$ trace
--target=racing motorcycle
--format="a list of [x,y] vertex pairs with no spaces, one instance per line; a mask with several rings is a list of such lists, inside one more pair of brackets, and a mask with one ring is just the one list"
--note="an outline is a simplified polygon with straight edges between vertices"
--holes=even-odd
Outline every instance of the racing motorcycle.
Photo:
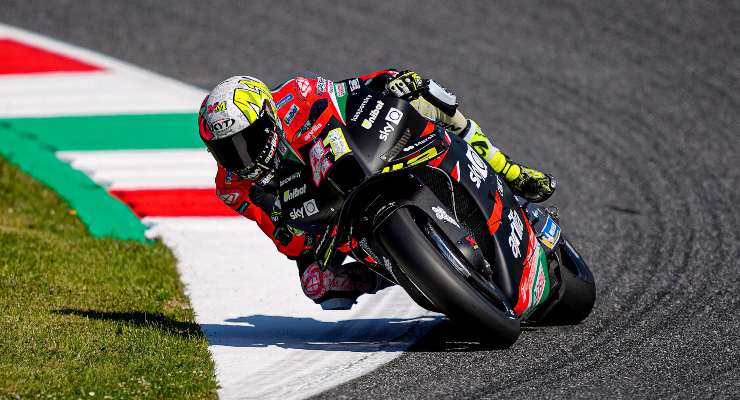
[[[316,257],[326,269],[348,256],[362,262],[375,273],[404,288],[411,298],[424,308],[444,314],[453,321],[468,325],[484,342],[510,345],[518,338],[522,324],[542,323],[565,324],[578,323],[589,315],[595,300],[594,279],[586,263],[562,232],[556,209],[535,204],[513,194],[504,182],[464,140],[422,117],[407,101],[370,90],[359,81],[349,81],[333,98],[341,112],[340,120],[332,117],[318,134],[306,125],[306,135],[313,134],[313,143],[297,156],[304,161],[304,170],[280,181],[282,211],[290,216],[290,225],[309,232],[319,226],[325,229],[316,248]],[[314,185],[292,178],[305,173],[312,178]]]

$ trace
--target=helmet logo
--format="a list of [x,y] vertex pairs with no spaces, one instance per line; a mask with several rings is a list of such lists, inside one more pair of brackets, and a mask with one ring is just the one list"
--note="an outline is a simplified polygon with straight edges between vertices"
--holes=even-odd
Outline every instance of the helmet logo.
[[217,134],[218,133],[223,131],[231,127],[235,122],[235,120],[231,118],[226,118],[228,119],[224,119],[218,120],[212,123],[209,127],[212,132]]
[[226,104],[224,101],[220,101],[220,102],[212,104],[207,105],[207,114],[210,114],[214,112],[221,112],[226,110]]

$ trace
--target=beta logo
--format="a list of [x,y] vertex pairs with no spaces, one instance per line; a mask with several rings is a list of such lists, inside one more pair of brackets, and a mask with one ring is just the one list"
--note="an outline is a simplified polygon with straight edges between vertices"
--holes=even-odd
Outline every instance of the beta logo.
[[294,188],[290,190],[288,190],[284,192],[283,201],[285,203],[290,201],[306,193],[306,187],[305,183],[302,187],[298,188]]

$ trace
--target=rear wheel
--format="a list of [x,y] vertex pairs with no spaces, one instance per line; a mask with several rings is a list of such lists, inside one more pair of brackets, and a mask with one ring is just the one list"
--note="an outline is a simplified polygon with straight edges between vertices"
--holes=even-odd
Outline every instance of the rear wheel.
[[[520,333],[520,322],[515,316],[507,313],[504,306],[496,304],[485,296],[471,282],[471,278],[449,261],[449,254],[445,255],[445,248],[447,244],[440,240],[445,238],[435,234],[435,227],[423,216],[416,218],[409,209],[402,208],[389,217],[379,229],[379,239],[389,253],[397,262],[407,281],[414,286],[406,291],[419,290],[436,307],[454,321],[464,323],[475,331],[485,343],[508,346],[515,342]],[[405,282],[401,278],[400,283],[406,288]]]

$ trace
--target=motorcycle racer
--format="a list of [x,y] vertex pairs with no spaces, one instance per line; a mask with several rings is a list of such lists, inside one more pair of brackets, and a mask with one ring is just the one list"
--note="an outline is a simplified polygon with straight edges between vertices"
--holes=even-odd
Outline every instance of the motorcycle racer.
[[201,105],[198,118],[200,136],[218,163],[216,178],[217,195],[227,205],[240,214],[255,221],[263,232],[270,237],[280,252],[297,261],[303,292],[324,309],[349,309],[360,295],[374,292],[388,286],[387,282],[358,262],[349,263],[322,271],[313,254],[317,233],[301,231],[291,226],[283,213],[278,189],[284,182],[294,179],[310,181],[312,177],[300,176],[301,150],[313,143],[315,137],[332,122],[343,121],[337,99],[362,85],[409,101],[424,117],[459,135],[474,148],[509,185],[514,192],[532,201],[544,201],[554,192],[555,182],[551,176],[514,162],[497,148],[474,121],[465,117],[458,109],[456,96],[432,80],[423,79],[415,72],[386,69],[335,83],[323,78],[294,77],[272,91],[260,80],[247,76],[234,76],[220,83],[206,97]]

